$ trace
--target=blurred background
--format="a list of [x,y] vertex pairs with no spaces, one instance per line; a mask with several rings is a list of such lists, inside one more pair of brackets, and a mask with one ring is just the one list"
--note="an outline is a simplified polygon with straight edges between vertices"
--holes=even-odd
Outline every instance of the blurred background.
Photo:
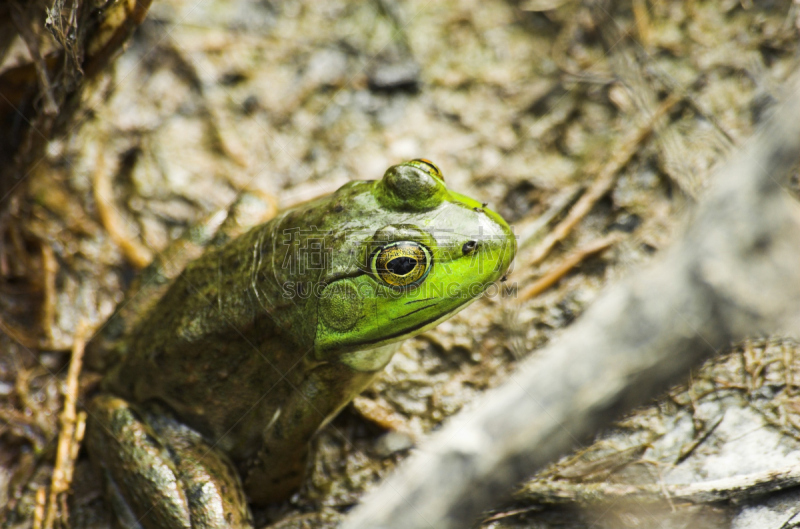
[[[228,206],[243,189],[264,192],[280,210],[331,192],[351,179],[379,179],[388,166],[421,156],[438,164],[450,188],[489,204],[513,225],[521,247],[505,294],[484,298],[435,329],[406,342],[381,377],[314,440],[314,462],[303,490],[286,502],[256,512],[257,528],[330,528],[411,451],[420,438],[512,372],[517,361],[534,352],[576,319],[604,286],[651,259],[671,241],[706,188],[713,167],[750,138],[796,64],[800,4],[790,1],[565,0],[316,2],[253,0],[156,0],[152,3],[8,0],[0,9],[0,488],[0,524],[25,528],[35,523],[36,491],[50,484],[67,365],[80,321],[90,333],[104,324],[135,274],[187,228],[209,213]],[[739,344],[687,383],[535,479],[509,503],[486,515],[482,527],[755,527],[753,519],[778,529],[792,514],[795,496],[739,502],[654,501],[624,506],[618,497],[584,498],[576,487],[592,483],[679,484],[768,471],[798,457],[800,442],[794,340],[787,336]],[[62,506],[71,526],[109,527],[109,513],[84,453],[77,453],[74,483]],[[606,188],[562,241],[542,250],[547,234],[616,162]],[[100,375],[84,369],[79,380],[78,402],[96,387]],[[569,492],[547,495],[556,484]]]

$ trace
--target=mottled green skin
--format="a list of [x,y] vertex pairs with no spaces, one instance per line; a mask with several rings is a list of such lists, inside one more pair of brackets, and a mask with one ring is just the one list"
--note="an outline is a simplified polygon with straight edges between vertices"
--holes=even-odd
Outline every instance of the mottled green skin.
[[[118,515],[141,520],[144,527],[248,527],[250,523],[241,489],[251,502],[261,504],[287,497],[302,481],[310,437],[366,386],[388,362],[400,341],[431,327],[464,307],[507,271],[516,249],[514,237],[503,219],[473,200],[449,191],[430,164],[414,161],[390,168],[381,181],[351,182],[331,195],[292,209],[230,241],[217,237],[203,255],[189,263],[157,302],[139,302],[148,309],[146,316],[128,311],[133,324],[119,323],[112,354],[115,363],[102,382],[104,394],[93,400],[88,438],[90,453],[106,476]],[[383,282],[369,267],[370,256],[389,241],[413,241],[425,245],[434,256],[429,274],[415,289],[398,289]],[[464,250],[467,242],[475,241],[474,249]]]

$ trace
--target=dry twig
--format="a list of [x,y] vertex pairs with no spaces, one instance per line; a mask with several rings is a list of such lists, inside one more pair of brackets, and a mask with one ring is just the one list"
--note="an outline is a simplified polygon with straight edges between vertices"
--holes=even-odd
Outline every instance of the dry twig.
[[[72,480],[74,465],[85,428],[86,413],[76,414],[79,375],[82,367],[83,356],[86,339],[86,333],[85,324],[81,322],[78,326],[72,351],[72,356],[67,375],[63,410],[60,416],[60,424],[61,428],[58,441],[57,452],[43,525],[44,529],[52,529],[58,510],[58,505],[63,502],[63,495],[69,490]],[[62,518],[65,513],[61,511]]]
[[152,260],[152,254],[150,250],[136,240],[133,236],[129,235],[117,210],[113,205],[114,200],[110,178],[106,168],[104,153],[98,153],[96,165],[94,172],[94,184],[93,188],[96,205],[101,222],[111,238],[120,248],[131,263],[138,268],[142,268],[148,265]]
[[601,252],[607,249],[617,242],[621,237],[618,233],[596,240],[572,253],[559,264],[520,292],[518,296],[518,301],[523,302],[537,296],[551,287],[585,259],[593,255]]
[[58,113],[59,107],[55,100],[47,71],[47,66],[41,54],[37,36],[31,28],[31,24],[23,10],[17,2],[12,0],[10,4],[11,8],[10,12],[12,20],[20,36],[25,43],[28,50],[38,78],[44,102],[42,111],[45,115],[54,116]]
[[46,500],[46,492],[45,488],[40,488],[36,490],[34,514],[33,525],[32,524],[33,529],[42,529],[43,525],[44,516]]
[[631,159],[638,150],[640,144],[651,132],[656,123],[676,104],[681,100],[681,95],[671,94],[648,119],[646,123],[637,128],[614,149],[611,159],[604,165],[593,184],[572,208],[566,218],[559,223],[534,249],[530,258],[525,261],[531,265],[535,265],[541,263],[557,243],[565,239],[601,198],[612,189],[619,172]]

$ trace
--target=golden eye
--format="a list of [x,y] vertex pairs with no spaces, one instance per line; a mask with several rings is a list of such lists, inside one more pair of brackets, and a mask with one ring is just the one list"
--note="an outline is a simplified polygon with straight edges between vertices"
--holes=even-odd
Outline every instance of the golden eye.
[[418,284],[426,278],[432,266],[432,257],[430,252],[424,245],[411,241],[402,241],[386,245],[376,252],[371,260],[371,269],[373,274],[390,286],[402,288]]
[[439,168],[431,160],[421,158],[412,160],[412,162],[418,162],[418,164],[422,166],[420,168],[443,181],[445,180]]

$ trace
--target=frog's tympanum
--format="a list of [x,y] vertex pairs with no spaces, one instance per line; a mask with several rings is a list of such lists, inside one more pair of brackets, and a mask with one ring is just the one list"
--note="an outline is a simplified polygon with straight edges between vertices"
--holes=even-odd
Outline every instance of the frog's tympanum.
[[[171,275],[165,271],[181,265],[165,257],[144,273],[140,291],[133,293],[108,326],[115,339],[105,352],[108,368],[99,393],[89,404],[90,420],[87,441],[91,457],[104,477],[108,497],[119,520],[130,527],[159,528],[251,527],[248,503],[262,504],[286,498],[302,483],[310,438],[371,382],[392,357],[400,341],[431,328],[463,308],[505,274],[517,249],[513,234],[502,218],[476,201],[447,189],[439,169],[427,160],[415,160],[389,168],[380,181],[351,181],[333,194],[284,212],[273,220],[241,232],[238,237],[207,234],[211,226],[225,226],[224,214],[191,236],[207,240],[202,254]],[[155,302],[141,302],[149,289],[161,293]]]

